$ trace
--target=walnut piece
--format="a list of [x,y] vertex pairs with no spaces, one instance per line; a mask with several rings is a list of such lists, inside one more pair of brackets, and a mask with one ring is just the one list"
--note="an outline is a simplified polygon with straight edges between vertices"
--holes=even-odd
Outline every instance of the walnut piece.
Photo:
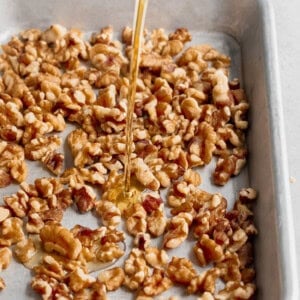
[[107,291],[113,291],[118,289],[123,283],[125,279],[125,274],[123,269],[118,267],[116,267],[111,269],[100,272],[97,278],[100,282],[105,284]]

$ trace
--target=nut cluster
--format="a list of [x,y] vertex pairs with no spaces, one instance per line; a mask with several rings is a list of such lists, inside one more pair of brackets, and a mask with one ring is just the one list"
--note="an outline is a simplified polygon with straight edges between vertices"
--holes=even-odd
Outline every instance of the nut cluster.
[[[251,188],[242,190],[232,210],[227,211],[227,200],[220,194],[211,194],[198,188],[202,177],[192,168],[208,165],[216,158],[216,165],[212,175],[213,183],[224,186],[232,176],[238,175],[246,162],[247,150],[245,140],[249,105],[237,79],[229,80],[230,58],[208,45],[184,47],[192,39],[187,29],[180,28],[167,35],[162,28],[145,33],[142,48],[133,122],[132,175],[139,184],[148,190],[139,202],[127,207],[123,214],[126,231],[133,239],[134,248],[130,250],[123,265],[101,271],[96,278],[89,273],[100,265],[115,262],[125,254],[125,233],[117,228],[123,222],[120,209],[108,199],[108,194],[123,172],[125,149],[125,127],[129,81],[129,65],[132,49],[132,30],[126,26],[122,33],[122,43],[113,39],[113,27],[106,27],[91,36],[89,41],[85,40],[82,32],[76,29],[68,30],[60,25],[53,25],[46,30],[29,29],[12,38],[8,43],[2,46],[3,52],[0,57],[0,189],[15,181],[20,184],[21,189],[14,194],[4,197],[4,203],[0,208],[0,271],[9,265],[12,255],[11,245],[17,260],[29,266],[33,257],[42,254],[37,265],[33,266],[34,276],[30,285],[44,299],[107,299],[107,293],[122,288],[136,292],[137,299],[151,299],[175,285],[182,285],[188,294],[196,294],[202,299],[251,299],[255,292],[252,241],[257,231],[253,223],[252,205],[257,193]],[[64,228],[61,223],[65,210],[72,207],[82,214],[94,212],[102,225],[95,229],[77,225],[71,229]],[[169,250],[182,246],[192,234],[196,240],[191,253],[201,267],[214,266],[199,274],[189,257],[169,257]],[[31,184],[25,183],[28,171],[26,159],[40,162],[56,177],[38,178]],[[74,123],[79,127],[68,134],[67,141],[73,160],[73,167],[64,170],[64,154],[59,150],[63,142],[59,134],[65,130],[67,123]],[[160,188],[170,188],[165,203],[159,192]],[[161,246],[154,247],[150,242],[155,238],[161,238]],[[226,284],[221,291],[216,288],[216,280],[221,280]],[[100,190],[102,194],[100,201],[91,185]],[[171,207],[171,217],[167,217],[166,207]],[[0,277],[0,290],[6,286]]]

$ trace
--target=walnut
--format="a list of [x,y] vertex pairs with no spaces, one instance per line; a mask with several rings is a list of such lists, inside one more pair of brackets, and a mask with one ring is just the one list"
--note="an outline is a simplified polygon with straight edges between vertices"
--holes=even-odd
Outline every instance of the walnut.
[[7,186],[11,184],[12,182],[12,176],[11,178],[10,174],[5,171],[1,169],[0,170],[0,188],[6,187]]
[[42,137],[31,140],[28,144],[25,145],[25,152],[26,158],[30,159],[31,160],[39,160],[43,158],[47,153],[49,151],[53,151],[57,149],[61,144],[61,139],[57,136],[50,136],[46,137]]
[[46,225],[41,229],[40,234],[41,241],[44,248],[47,252],[51,252],[55,251],[61,255],[70,259],[76,259],[78,256],[82,248],[82,246],[79,240],[73,236],[71,232],[65,228],[61,226],[52,224],[54,225]]
[[43,275],[41,274],[48,276],[57,280],[61,280],[63,279],[65,275],[65,271],[59,261],[57,260],[53,257],[49,255],[46,255],[42,258],[42,262],[33,268],[36,275]]
[[86,185],[75,185],[75,186],[72,191],[72,196],[77,207],[80,213],[84,213],[90,211],[95,206],[95,202],[96,196],[92,188]]
[[127,230],[130,234],[135,236],[136,235],[141,232],[146,232],[147,224],[146,219],[147,215],[145,210],[141,204],[139,203],[135,203],[135,204],[129,207],[124,213],[124,214],[126,218],[126,226]]
[[187,289],[188,293],[205,292],[209,292],[213,294],[214,294],[215,290],[216,281],[217,279],[220,275],[220,271],[216,268],[212,268],[208,270],[193,278],[190,283]]
[[215,300],[214,296],[212,296],[214,295],[208,292],[204,292],[201,297],[196,298],[199,300]]
[[158,190],[159,186],[160,186],[159,182],[155,177],[148,166],[145,163],[141,158],[137,158],[132,161],[132,169],[138,181],[146,187],[152,190]]
[[67,29],[64,27],[58,24],[53,24],[55,25],[51,25],[47,30],[43,32],[41,38],[47,42],[48,43],[54,43],[58,40],[64,37],[67,32]]
[[20,241],[24,239],[24,233],[22,227],[24,222],[20,219],[15,217],[10,217],[6,219],[1,223],[0,232],[0,245],[2,244],[2,240],[7,242],[3,245],[10,245],[15,244]]
[[203,70],[207,68],[207,62],[203,59],[204,54],[208,52],[211,48],[211,46],[207,45],[202,45],[198,46],[190,47],[183,52],[178,61],[178,65],[181,66],[186,66],[189,68],[198,72],[202,72]]
[[181,106],[182,112],[185,117],[190,120],[197,119],[199,119],[200,115],[200,109],[196,100],[192,98],[186,98],[181,102]]
[[25,263],[29,261],[35,254],[37,250],[35,245],[32,239],[28,238],[29,239],[25,239],[17,243],[15,248],[14,251],[15,254],[17,258],[20,262]]
[[145,250],[145,258],[148,264],[152,267],[158,269],[162,268],[167,264],[168,260],[168,256],[165,250],[152,247],[147,247]]
[[188,223],[185,218],[184,218],[180,216],[174,216],[176,217],[172,217],[168,225],[167,226],[167,231],[164,236],[163,243],[164,247],[167,248],[175,248],[177,247],[186,240],[189,231],[189,227]]
[[130,289],[130,290],[134,290],[138,289],[142,282],[144,282],[145,278],[148,276],[149,270],[146,264],[142,251],[134,247],[131,251],[129,256],[125,262],[124,268],[125,274],[125,278],[124,285]]
[[184,174],[183,177],[184,181],[185,181],[189,184],[193,184],[191,185],[197,186],[201,184],[201,177],[199,173],[191,169],[187,169]]
[[250,188],[243,188],[239,193],[239,200],[243,203],[250,203],[254,201],[252,200],[255,200],[257,196],[257,192],[254,189]]
[[107,291],[114,291],[118,289],[123,283],[125,279],[125,274],[123,269],[118,267],[116,267],[111,269],[100,272],[97,278],[100,282],[105,284]]
[[0,136],[3,140],[11,142],[15,142],[18,143],[21,139],[23,135],[23,130],[22,130],[17,127],[13,125],[6,125],[0,128]]
[[219,158],[217,162],[216,168],[213,174],[213,179],[215,184],[220,185],[225,185],[231,176],[239,174],[241,170],[244,166],[246,162],[246,157],[245,159],[246,154],[245,151],[235,151],[235,153],[224,158]]
[[[103,244],[105,245],[101,245],[96,253],[96,259],[100,262],[106,263],[107,262],[111,262],[117,259],[118,259],[124,255],[124,250],[120,248],[120,247],[118,244],[109,242],[107,242]],[[105,240],[105,237],[102,239]]]
[[91,62],[98,70],[105,71],[115,71],[119,73],[122,66],[127,63],[127,62],[126,58],[122,55],[122,52],[118,48],[111,46],[99,43],[98,43],[91,47],[89,51],[89,55],[91,60]]
[[97,214],[101,217],[102,223],[106,226],[114,228],[118,226],[120,224],[121,220],[121,212],[119,208],[113,203],[109,201],[103,201],[99,200],[101,201],[96,202],[96,210]]
[[227,281],[225,288],[222,290],[216,295],[215,294],[215,299],[219,300],[240,299],[251,299],[253,296],[255,292],[256,288],[254,284],[244,284],[241,282],[237,282],[229,281],[228,283]]
[[53,174],[58,175],[62,172],[63,165],[64,161],[64,155],[55,151],[47,151],[45,155],[43,156],[41,160],[45,165]]
[[95,282],[95,278],[85,273],[82,268],[77,268],[77,269],[70,273],[70,280],[69,285],[72,290],[72,291],[77,292],[85,288],[89,287]]
[[192,279],[196,276],[196,272],[191,261],[186,258],[173,257],[167,268],[167,273],[169,277],[173,282],[182,284],[187,285],[189,284]]
[[62,191],[63,189],[63,187],[58,178],[39,178],[35,180],[35,187],[41,197],[49,197]]
[[152,275],[145,278],[142,289],[145,294],[149,296],[155,296],[160,294],[167,290],[172,286],[172,282],[166,275],[164,270],[158,269],[154,269]]
[[237,229],[233,234],[231,238],[231,240],[230,244],[227,248],[229,251],[234,252],[238,251],[247,241],[248,239],[248,237],[245,231],[241,228],[239,229]]
[[7,247],[2,247],[4,248],[0,248],[0,271],[1,271],[7,268],[10,263],[12,257],[12,253],[10,249]]
[[200,266],[205,266],[211,262],[220,262],[224,257],[223,250],[221,246],[217,244],[214,240],[209,238],[208,234],[203,234],[193,249],[196,256],[199,262]]
[[0,223],[7,219],[9,216],[10,218],[10,213],[9,209],[6,208],[2,206],[0,206]]
[[216,264],[216,266],[221,272],[220,276],[225,282],[232,281],[237,281],[237,282],[241,281],[240,264],[239,258],[237,254],[235,253],[226,252],[225,255],[224,259]]
[[156,209],[158,210],[154,210],[148,217],[147,215],[147,228],[151,235],[155,237],[161,236],[165,231],[165,229],[167,225],[167,220],[165,216],[163,211]]
[[39,233],[42,228],[44,227],[44,223],[41,217],[38,213],[32,213],[28,214],[28,220],[26,224],[26,229],[28,233]]
[[9,208],[10,208],[14,215],[20,218],[21,218],[25,217],[28,211],[28,204],[29,198],[27,194],[23,191],[21,190],[14,194],[13,195],[4,197],[4,201]]
[[191,167],[203,164],[207,164],[211,161],[213,152],[215,148],[216,138],[216,134],[213,128],[209,124],[205,122],[200,122],[198,130],[198,135],[191,139],[188,147],[189,155],[189,164]]
[[34,277],[32,281],[31,280],[31,285],[34,291],[41,295],[43,299],[48,299],[55,295],[55,297],[62,299],[69,299],[71,292],[70,290],[65,283],[60,282],[54,278],[49,277],[45,274],[41,274]]

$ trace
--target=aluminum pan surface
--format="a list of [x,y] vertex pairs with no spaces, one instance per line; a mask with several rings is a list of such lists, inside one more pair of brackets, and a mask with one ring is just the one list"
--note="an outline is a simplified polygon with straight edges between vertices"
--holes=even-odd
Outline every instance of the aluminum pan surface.
[[[264,211],[257,209],[257,220],[261,234],[256,243],[256,262],[259,272],[258,277],[259,299],[270,299],[269,295],[274,295],[273,299],[297,299],[295,261],[295,254],[293,249],[290,207],[286,201],[290,201],[287,182],[284,145],[284,138],[280,108],[280,94],[278,72],[276,65],[276,49],[274,49],[274,26],[269,7],[264,1],[246,0],[237,1],[233,0],[213,1],[209,0],[165,1],[154,0],[150,2],[145,26],[152,28],[161,27],[171,30],[181,26],[187,26],[194,35],[193,43],[206,42],[233,56],[233,67],[231,73],[234,77],[244,74],[246,93],[251,96],[268,95],[262,104],[258,102],[257,97],[249,99],[252,105],[252,122],[249,137],[250,156],[249,165],[250,182],[259,188],[260,196],[259,200],[269,205],[258,205],[258,208],[264,207]],[[33,0],[25,2],[17,0],[14,1],[1,1],[0,8],[2,20],[0,26],[0,42],[5,41],[12,34],[29,27],[45,28],[52,23],[60,23],[68,27],[74,26],[86,30],[96,30],[110,23],[117,29],[132,23],[134,1],[89,1],[89,7],[82,0],[70,1],[43,1]],[[36,298],[29,287],[30,273],[22,266],[13,262],[8,269],[1,274],[6,280],[8,287],[0,295],[0,299],[31,299]],[[247,169],[242,175],[234,179],[224,188],[218,188],[210,184],[207,178],[201,187],[211,191],[220,191],[232,203],[239,188],[248,185]],[[64,217],[64,225],[74,226],[73,220],[83,225],[97,226],[96,220],[91,216],[74,216],[71,211]],[[254,55],[256,50],[264,66],[256,66],[256,71],[261,74],[263,83],[257,81],[253,75],[248,73],[253,69],[252,64],[258,57]],[[35,177],[50,176],[46,171],[42,171],[38,163],[32,163],[30,183]],[[256,161],[260,161],[268,177],[263,184],[255,172],[257,168]],[[5,190],[0,190],[0,196],[17,190],[17,186],[12,186]],[[266,143],[265,157],[257,145]],[[202,175],[203,179],[213,169],[211,164]],[[269,256],[269,251],[273,251],[276,256],[274,262]],[[266,242],[261,237],[268,236],[268,232],[273,239]],[[260,268],[264,263],[267,267],[272,265],[274,269]],[[261,31],[262,35],[255,35],[252,31]],[[261,137],[258,133],[261,127],[264,131]],[[271,213],[265,212],[269,207]],[[125,298],[124,294],[117,297]],[[256,49],[254,43],[258,43]],[[259,116],[253,112],[258,112]]]

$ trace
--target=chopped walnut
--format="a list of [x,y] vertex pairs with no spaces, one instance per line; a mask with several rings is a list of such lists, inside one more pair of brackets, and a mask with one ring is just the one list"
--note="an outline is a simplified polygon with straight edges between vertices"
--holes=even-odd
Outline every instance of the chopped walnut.
[[20,218],[21,218],[25,217],[28,211],[28,204],[29,198],[27,194],[23,191],[21,190],[14,194],[13,195],[4,197],[4,201],[9,208],[10,208],[14,215]]
[[22,228],[23,224],[22,220],[16,217],[10,217],[6,219],[1,223],[0,232],[0,244],[1,246],[3,242],[5,246],[9,246],[18,242],[24,239],[24,233]]
[[118,289],[123,283],[125,279],[125,274],[123,269],[118,267],[116,267],[111,269],[100,272],[97,278],[100,282],[105,284],[107,291],[113,291]]
[[31,259],[32,257],[36,252],[36,247],[32,239],[28,238],[30,239],[25,239],[17,243],[15,248],[14,252],[17,258],[20,262],[25,263]]
[[185,218],[184,218],[180,216],[176,216],[172,218],[167,226],[167,231],[164,236],[163,244],[165,248],[175,248],[177,247],[185,241],[188,235],[189,230],[189,226],[188,223]]
[[2,247],[4,248],[0,248],[0,271],[1,271],[7,268],[10,263],[12,257],[12,253],[10,249],[7,247]]
[[150,247],[150,243],[151,239],[150,234],[141,232],[137,234],[134,239],[134,246],[141,250],[145,250],[146,248]]
[[148,264],[152,267],[157,269],[162,268],[167,264],[168,260],[169,259],[166,251],[165,250],[151,247],[147,247],[145,250],[145,258]]
[[196,272],[191,261],[186,258],[173,257],[167,268],[167,273],[169,277],[173,282],[188,285],[192,279],[196,276]]
[[251,299],[253,296],[255,292],[255,285],[253,284],[247,283],[249,284],[244,284],[241,282],[237,282],[229,281],[226,285],[224,289],[219,292],[215,297],[218,300],[240,299]]
[[168,277],[164,270],[158,269],[154,269],[152,275],[145,278],[142,289],[145,294],[149,296],[155,296],[160,294],[167,290],[172,286],[172,282]]
[[75,203],[80,213],[84,213],[89,211],[94,208],[96,196],[92,188],[86,185],[75,185],[75,186],[72,191],[72,195]]
[[113,203],[109,201],[99,201],[97,202],[96,203],[96,210],[97,214],[101,217],[102,223],[106,226],[114,228],[118,226],[120,224],[121,220],[121,212],[119,208]]
[[7,219],[10,215],[10,212],[7,208],[0,206],[0,223]]
[[142,251],[136,248],[133,248],[128,258],[125,262],[124,268],[125,274],[125,278],[124,285],[130,289],[130,290],[134,290],[138,289],[140,285],[144,282],[145,278],[148,276],[149,270],[146,264]]
[[95,282],[95,278],[85,273],[83,269],[79,268],[77,268],[77,269],[70,273],[70,281],[69,285],[72,290],[72,291],[77,292],[85,288],[89,287]]
[[190,283],[187,289],[188,293],[205,292],[209,292],[213,294],[215,291],[215,287],[217,278],[220,276],[220,272],[221,271],[216,268],[212,268],[208,270],[193,278]]
[[222,247],[216,243],[212,238],[211,240],[207,234],[203,234],[193,249],[196,256],[199,262],[200,266],[205,266],[211,262],[220,262],[223,258],[224,256]]
[[64,155],[55,151],[48,151],[42,158],[41,160],[45,165],[53,174],[58,175],[62,172],[63,165],[64,161]]
[[71,232],[65,228],[61,226],[57,225],[45,225],[40,232],[40,236],[44,249],[48,252],[52,252],[54,251],[65,257],[72,259],[76,259],[82,249],[82,246],[79,240],[75,238]]
[[165,231],[167,224],[167,220],[164,214],[164,212],[158,209],[156,210],[155,210],[148,216],[147,217],[147,228],[149,232],[152,236],[157,237],[162,235]]
[[127,230],[130,234],[135,236],[136,235],[141,232],[146,232],[147,226],[146,218],[147,216],[146,212],[142,205],[139,203],[135,203],[135,204],[129,207],[124,213],[124,214],[126,218],[126,226]]
[[10,174],[5,171],[0,169],[0,188],[6,187],[7,186],[11,184],[12,180],[11,176],[10,175]]

